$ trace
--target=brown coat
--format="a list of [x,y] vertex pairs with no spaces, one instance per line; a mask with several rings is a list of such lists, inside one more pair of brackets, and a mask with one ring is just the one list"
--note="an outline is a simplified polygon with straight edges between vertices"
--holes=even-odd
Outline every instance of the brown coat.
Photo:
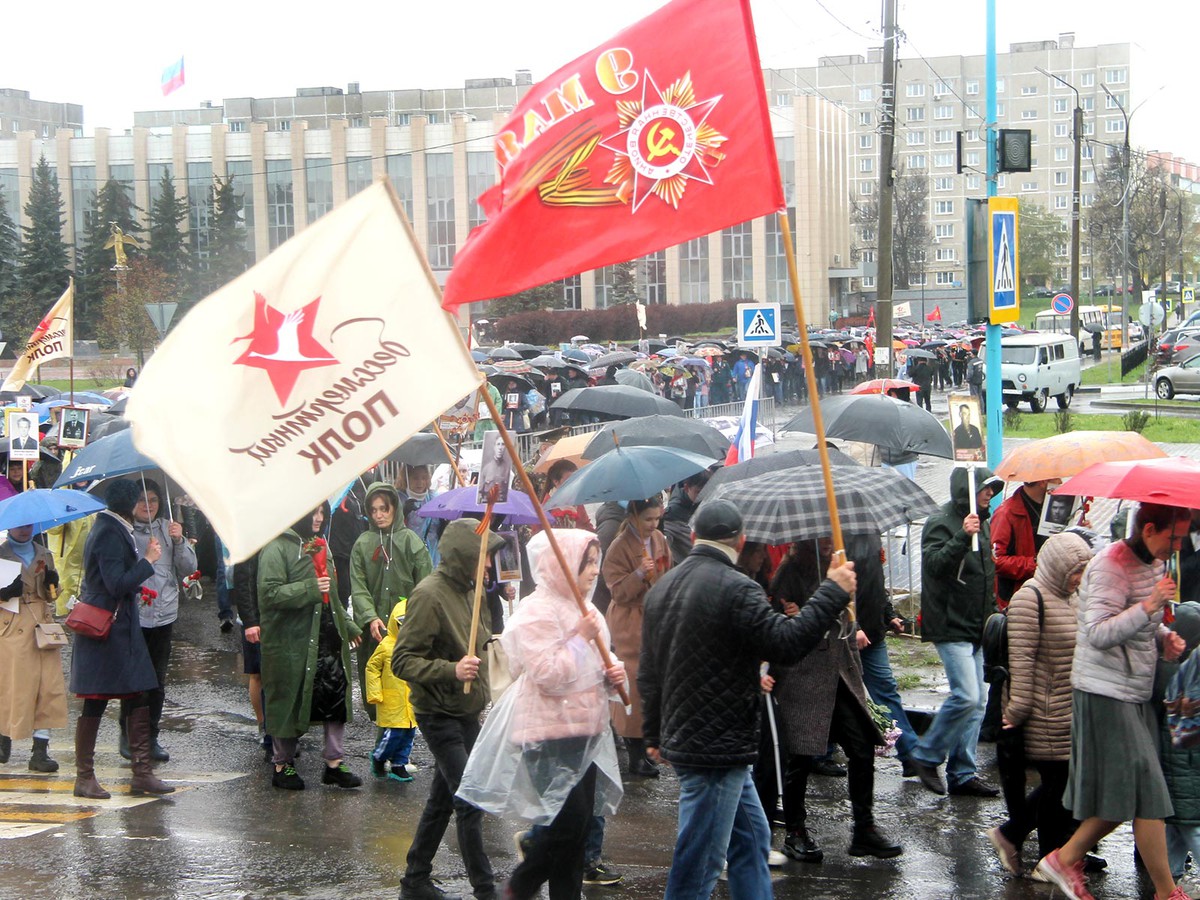
[[613,597],[606,616],[616,656],[624,662],[627,675],[626,683],[632,709],[628,715],[618,703],[614,708],[613,721],[617,733],[623,737],[642,738],[642,715],[641,700],[637,685],[638,664],[641,651],[645,596],[649,589],[670,566],[670,552],[665,538],[658,530],[651,534],[651,550],[657,566],[649,579],[642,577],[641,567],[646,553],[643,542],[626,522],[611,545],[603,559],[602,575]]
[[[1067,592],[1067,582],[1070,576],[1083,568],[1093,554],[1085,541],[1076,534],[1064,533],[1050,537],[1037,556],[1037,567],[1032,579],[1014,594],[1008,608],[1009,674],[1003,715],[1012,725],[1025,725],[1025,747],[1028,758],[1046,761],[1065,761],[1070,758],[1072,693],[1071,676],[1077,629],[1077,594]],[[1038,601],[1034,587],[1042,594],[1044,623],[1039,631]]]
[[[16,614],[0,608],[0,733],[16,740],[27,740],[35,729],[62,728],[66,726],[68,713],[61,649],[41,650],[36,646],[35,624],[53,622],[54,604],[44,583],[44,575],[37,570],[39,561],[48,569],[54,568],[52,555],[43,546],[36,545],[33,567],[22,565],[24,588]],[[7,541],[0,548],[0,558],[20,562]]]

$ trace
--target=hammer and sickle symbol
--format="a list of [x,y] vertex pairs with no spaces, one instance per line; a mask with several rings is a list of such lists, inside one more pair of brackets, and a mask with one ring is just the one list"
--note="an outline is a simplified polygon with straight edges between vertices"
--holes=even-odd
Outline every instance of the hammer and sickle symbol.
[[651,162],[670,153],[677,157],[681,154],[680,147],[670,143],[675,136],[675,132],[672,128],[665,126],[661,128],[661,135],[659,130],[662,123],[656,122],[650,128],[647,137],[647,147],[648,151],[647,160]]

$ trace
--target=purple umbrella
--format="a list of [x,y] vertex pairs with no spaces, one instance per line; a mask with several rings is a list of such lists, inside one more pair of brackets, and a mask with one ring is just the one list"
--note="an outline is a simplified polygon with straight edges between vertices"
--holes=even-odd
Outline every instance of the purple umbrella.
[[[422,517],[453,520],[461,517],[466,513],[484,513],[486,507],[476,502],[479,487],[471,485],[446,491],[428,502],[418,510],[418,515]],[[493,505],[493,513],[504,515],[507,524],[536,524],[540,521],[528,496],[521,492],[510,489],[507,501]]]

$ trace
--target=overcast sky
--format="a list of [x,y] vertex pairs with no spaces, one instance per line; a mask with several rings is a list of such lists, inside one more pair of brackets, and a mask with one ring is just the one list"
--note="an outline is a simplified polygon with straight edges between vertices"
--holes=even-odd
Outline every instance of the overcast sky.
[[[297,87],[360,82],[363,89],[460,87],[465,78],[512,76],[516,69],[529,68],[537,81],[660,5],[652,0],[616,0],[584,5],[551,0],[451,0],[444,2],[357,0],[349,4],[291,5],[224,0],[122,5],[68,0],[49,11],[38,3],[8,3],[4,16],[6,39],[0,59],[0,86],[29,90],[35,98],[83,104],[86,129],[105,125],[119,131],[131,125],[133,110],[182,108],[228,97],[292,95]],[[1200,140],[1194,75],[1195,5],[1187,0],[1164,0],[1135,15],[1125,6],[1089,0],[996,0],[999,51],[1014,41],[1057,39],[1060,32],[1074,31],[1078,46],[1128,41],[1133,45],[1132,106],[1145,102],[1132,121],[1131,135],[1134,146],[1168,151],[1200,164]],[[763,64],[769,67],[807,66],[823,55],[861,53],[881,43],[881,0],[751,0]],[[981,53],[986,49],[984,0],[900,0],[898,23],[907,36],[900,58]],[[160,94],[161,71],[182,55],[186,58],[187,85],[166,99]]]

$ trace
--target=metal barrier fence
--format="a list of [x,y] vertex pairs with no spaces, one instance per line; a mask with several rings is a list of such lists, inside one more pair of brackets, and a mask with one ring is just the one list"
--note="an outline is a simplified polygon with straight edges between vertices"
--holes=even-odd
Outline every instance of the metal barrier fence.
[[1147,341],[1141,341],[1122,353],[1121,358],[1121,370],[1122,378],[1139,365],[1147,360],[1149,346]]

